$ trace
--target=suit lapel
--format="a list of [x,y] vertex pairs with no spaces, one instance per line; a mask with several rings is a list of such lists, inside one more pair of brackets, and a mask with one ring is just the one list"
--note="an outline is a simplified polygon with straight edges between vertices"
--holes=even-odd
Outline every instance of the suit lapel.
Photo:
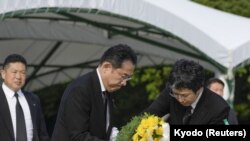
[[37,125],[37,119],[40,117],[37,117],[38,115],[36,111],[37,107],[38,106],[36,102],[30,93],[23,91],[24,94],[26,99],[29,106],[30,111],[32,120],[33,128],[33,137],[32,141],[36,141],[39,140],[38,137],[38,133],[37,131],[39,127],[37,127],[38,123]]
[[104,118],[105,114],[105,110],[102,94],[101,88],[97,73],[96,71],[93,71],[91,74],[92,77],[91,77],[93,81],[92,80],[93,84],[92,83],[93,88],[92,88],[94,91],[94,99],[96,99],[96,104],[100,110],[99,112],[101,113],[100,116],[102,116],[98,119],[102,120],[101,125],[103,125],[99,127],[101,127],[100,130],[105,132],[106,134],[106,121],[104,121],[105,117]]
[[202,123],[203,119],[205,119],[204,117],[208,114],[207,107],[206,97],[207,93],[206,94],[205,88],[204,90],[201,97],[198,102],[195,109],[194,108],[194,112],[191,118],[190,123],[191,124],[203,123],[203,121]]
[[95,71],[91,73],[93,81],[93,87],[95,99],[97,99],[97,105],[99,105],[99,107],[101,110],[102,108],[104,112],[105,108],[104,110],[104,104],[102,94],[101,88],[97,73],[96,71]]
[[[12,122],[9,108],[7,100],[3,91],[2,87],[0,89],[0,115],[3,120],[4,124],[6,124],[6,126],[10,133],[14,140],[14,134]],[[3,85],[0,85],[1,86]]]
[[26,92],[23,92],[29,106],[31,114],[32,121],[33,125],[33,129],[36,129],[36,107],[37,105],[36,104],[32,99],[31,95]]

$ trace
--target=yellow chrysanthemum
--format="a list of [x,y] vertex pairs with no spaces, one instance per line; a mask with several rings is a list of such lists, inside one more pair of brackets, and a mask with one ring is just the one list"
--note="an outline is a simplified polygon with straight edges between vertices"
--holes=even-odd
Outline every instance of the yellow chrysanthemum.
[[158,135],[162,135],[163,133],[163,129],[164,128],[160,127],[156,129],[156,134]]
[[155,138],[154,141],[160,141],[162,139],[160,138]]
[[147,140],[151,137],[154,141],[160,141],[163,135],[163,130],[162,126],[164,122],[163,119],[162,119],[158,117],[153,115],[149,116],[147,114],[141,121],[139,125],[136,130],[136,132],[133,136],[133,141],[149,141]]
[[133,135],[133,141],[139,141],[139,135],[137,133]]

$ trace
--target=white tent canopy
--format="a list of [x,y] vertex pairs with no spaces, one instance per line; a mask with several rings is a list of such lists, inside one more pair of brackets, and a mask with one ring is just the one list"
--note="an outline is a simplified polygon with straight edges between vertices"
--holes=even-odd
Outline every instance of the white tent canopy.
[[19,53],[25,56],[29,64],[29,77],[26,89],[33,90],[41,88],[61,82],[70,80],[96,67],[101,54],[110,46],[120,43],[124,43],[133,47],[139,53],[139,66],[150,66],[160,64],[173,64],[177,59],[184,58],[188,58],[198,60],[204,67],[213,71],[226,74],[230,69],[230,73],[238,65],[248,60],[250,56],[250,19],[226,13],[197,4],[187,0],[35,0],[0,0],[0,65],[6,56],[11,53]]

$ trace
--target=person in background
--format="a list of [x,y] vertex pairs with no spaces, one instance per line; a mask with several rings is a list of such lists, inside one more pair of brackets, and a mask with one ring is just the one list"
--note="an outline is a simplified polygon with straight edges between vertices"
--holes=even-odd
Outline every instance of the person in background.
[[52,141],[84,141],[82,140],[91,141],[103,141],[114,140],[118,131],[113,125],[112,121],[113,117],[113,105],[112,101],[113,93],[121,88],[126,85],[127,81],[131,79],[137,62],[137,57],[134,51],[127,45],[119,44],[112,47],[105,51],[101,58],[98,66],[95,70],[84,75],[80,77],[71,83],[66,89],[61,100],[60,107],[58,113],[56,122],[52,137]]
[[229,111],[229,107],[227,103],[223,98],[213,94],[209,89],[205,87],[204,80],[205,82],[205,76],[203,67],[199,64],[191,60],[182,59],[177,61],[174,65],[168,78],[166,88],[161,92],[159,96],[149,107],[144,110],[144,112],[158,116],[162,117],[167,114],[170,114],[168,121],[170,125],[192,125],[221,124],[226,124],[225,121],[227,119]]
[[5,58],[1,72],[1,76],[4,82],[0,82],[0,140],[3,141],[49,141],[49,137],[47,131],[42,110],[38,96],[37,96],[32,93],[22,90],[26,80],[27,63],[24,57],[18,54],[11,54]]
[[[217,94],[222,97],[223,97],[224,93],[224,82],[221,80],[217,78],[210,78],[207,83],[207,87],[216,94]],[[236,114],[236,113],[231,107],[228,118],[229,124],[234,125],[238,125],[238,120]]]

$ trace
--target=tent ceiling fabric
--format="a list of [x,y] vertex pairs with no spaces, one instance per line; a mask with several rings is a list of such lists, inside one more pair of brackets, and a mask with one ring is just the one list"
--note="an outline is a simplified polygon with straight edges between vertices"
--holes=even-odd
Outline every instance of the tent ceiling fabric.
[[5,57],[11,53],[18,53],[24,55],[29,64],[28,72],[29,78],[25,89],[34,90],[55,84],[61,82],[69,81],[88,71],[96,68],[98,64],[98,60],[103,52],[109,47],[119,43],[124,43],[133,47],[139,55],[139,67],[163,64],[171,64],[181,58],[188,58],[197,60],[208,69],[218,72],[224,72],[235,67],[249,58],[250,47],[250,20],[245,18],[229,14],[205,7],[186,0],[110,0],[41,0],[37,1],[29,0],[0,0],[0,64],[2,64]]

